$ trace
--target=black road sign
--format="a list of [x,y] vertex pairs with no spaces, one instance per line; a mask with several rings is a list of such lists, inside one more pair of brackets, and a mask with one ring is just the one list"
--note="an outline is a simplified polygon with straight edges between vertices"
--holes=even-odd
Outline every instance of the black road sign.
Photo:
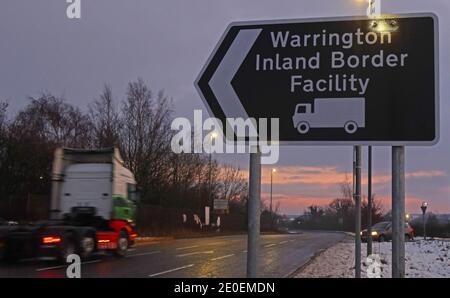
[[280,144],[324,144],[421,145],[435,144],[439,138],[438,79],[438,28],[437,17],[432,14],[410,14],[380,17],[376,19],[359,17],[231,23],[201,73],[195,85],[214,116],[223,121],[227,118],[279,118],[280,128]]

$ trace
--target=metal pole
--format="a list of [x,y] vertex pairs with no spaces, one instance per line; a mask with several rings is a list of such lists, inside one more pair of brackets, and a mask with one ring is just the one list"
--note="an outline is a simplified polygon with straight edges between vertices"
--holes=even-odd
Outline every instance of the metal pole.
[[426,239],[426,227],[425,216],[425,212],[423,212],[423,235],[425,241]]
[[273,199],[272,201],[272,192],[273,186],[272,188],[273,178],[273,169],[271,169],[271,176],[270,193],[270,225],[271,229],[273,228],[273,224],[272,203]]
[[372,200],[372,146],[368,146],[368,202],[367,233],[367,256],[370,256],[372,253]]
[[208,201],[207,205],[209,205],[211,201],[212,185],[212,154],[210,151],[209,156],[209,174],[208,197]]
[[249,185],[248,212],[248,226],[247,259],[247,278],[257,278],[258,266],[259,240],[260,236],[260,198],[261,176],[261,154],[258,146],[256,153],[250,153],[250,162]]
[[[208,193],[207,206],[210,206],[209,213],[209,218],[210,222],[209,225],[211,224],[212,220],[212,211],[213,207],[212,198],[212,153],[211,149],[212,145],[210,142],[209,166],[209,187]],[[206,218],[206,213],[205,215],[205,220]]]
[[361,235],[360,237],[361,229],[361,146],[354,146],[355,157],[354,155],[355,160],[354,164],[356,165],[354,169],[355,173],[355,191],[354,195],[355,205],[355,278],[361,278]]
[[404,238],[405,216],[405,187],[404,156],[404,146],[393,146],[392,149],[392,278],[404,278],[405,274],[405,247]]
[[271,170],[271,176],[270,191],[270,214],[272,214],[272,191],[273,175],[273,170]]

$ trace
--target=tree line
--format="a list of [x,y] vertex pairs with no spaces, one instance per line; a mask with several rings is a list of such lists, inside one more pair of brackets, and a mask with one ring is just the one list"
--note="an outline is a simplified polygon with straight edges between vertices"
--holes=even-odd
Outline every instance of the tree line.
[[61,146],[73,148],[99,148],[115,146],[119,148],[126,167],[132,171],[140,188],[141,203],[166,207],[199,209],[211,202],[215,198],[227,199],[234,207],[244,206],[247,194],[247,183],[240,169],[231,165],[221,164],[206,154],[174,154],[170,147],[170,141],[174,133],[170,128],[173,112],[171,99],[163,92],[153,92],[141,78],[128,83],[125,96],[120,99],[114,95],[110,86],[105,85],[101,94],[90,103],[85,111],[69,103],[65,98],[46,92],[36,97],[30,97],[28,104],[12,117],[8,116],[8,103],[0,100],[0,182],[0,201],[14,202],[17,198],[32,195],[49,196],[51,184],[51,168],[54,149]]
[[[306,212],[295,220],[292,225],[297,228],[307,229],[340,230],[353,232],[355,227],[355,202],[353,196],[353,191],[351,183],[347,179],[340,184],[340,197],[333,200],[326,206],[312,205],[308,206]],[[375,193],[372,196],[372,224],[382,221],[384,218],[383,211],[383,207],[380,201],[377,199]],[[368,209],[368,202],[366,197],[363,197],[361,204],[361,227],[367,228],[369,210]]]

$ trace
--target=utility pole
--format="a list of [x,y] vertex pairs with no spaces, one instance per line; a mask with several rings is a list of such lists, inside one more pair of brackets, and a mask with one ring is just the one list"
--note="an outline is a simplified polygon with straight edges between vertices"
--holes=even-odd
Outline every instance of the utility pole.
[[[207,203],[206,205],[210,207],[209,210],[209,216],[210,222],[209,224],[210,226],[213,219],[212,216],[214,206],[213,202],[212,193],[212,144],[218,136],[216,132],[213,132],[211,135],[210,143],[209,162],[209,177],[208,196]],[[205,220],[206,218],[206,213],[205,215]]]
[[367,230],[367,256],[370,256],[372,253],[372,146],[368,146],[368,199]]
[[423,235],[425,241],[426,239],[426,220],[425,216],[428,203],[426,202],[422,202],[421,208],[422,212],[423,228]]
[[355,188],[354,196],[355,204],[355,278],[361,278],[361,235],[360,237],[361,229],[361,146],[354,146],[354,170],[355,184],[354,182]]
[[405,245],[404,241],[405,215],[405,157],[404,146],[393,146],[392,149],[392,278],[404,278],[405,274]]
[[[258,257],[259,251],[260,229],[260,198],[261,176],[261,155],[259,147],[256,147],[256,153],[250,153],[249,191],[249,195],[247,207],[248,217],[247,264],[247,278],[256,278],[258,271]],[[253,152],[255,148],[251,148],[251,152]]]
[[270,190],[270,210],[271,224],[271,228],[273,228],[273,213],[272,215],[273,210],[272,208],[273,204],[273,200],[272,196],[273,190],[273,173],[277,172],[276,171],[276,169],[274,167],[271,171],[271,175]]

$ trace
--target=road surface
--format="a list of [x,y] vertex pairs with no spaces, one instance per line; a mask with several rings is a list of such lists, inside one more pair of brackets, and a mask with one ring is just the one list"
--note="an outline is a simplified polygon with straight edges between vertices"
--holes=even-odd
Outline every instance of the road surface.
[[[81,278],[106,277],[157,277],[185,278],[198,277],[219,277],[236,278],[245,277],[246,269],[247,239],[246,235],[235,235],[216,237],[170,240],[149,244],[142,244],[130,249],[126,258],[119,259],[109,255],[103,255],[82,264],[81,269]],[[316,252],[327,248],[342,240],[346,235],[342,233],[324,232],[302,232],[295,234],[262,235],[260,243],[260,256],[259,277],[287,277],[308,261]],[[55,264],[56,263],[31,260],[24,260],[16,264],[0,264],[0,277],[41,277],[46,278],[65,277],[67,266]]]

